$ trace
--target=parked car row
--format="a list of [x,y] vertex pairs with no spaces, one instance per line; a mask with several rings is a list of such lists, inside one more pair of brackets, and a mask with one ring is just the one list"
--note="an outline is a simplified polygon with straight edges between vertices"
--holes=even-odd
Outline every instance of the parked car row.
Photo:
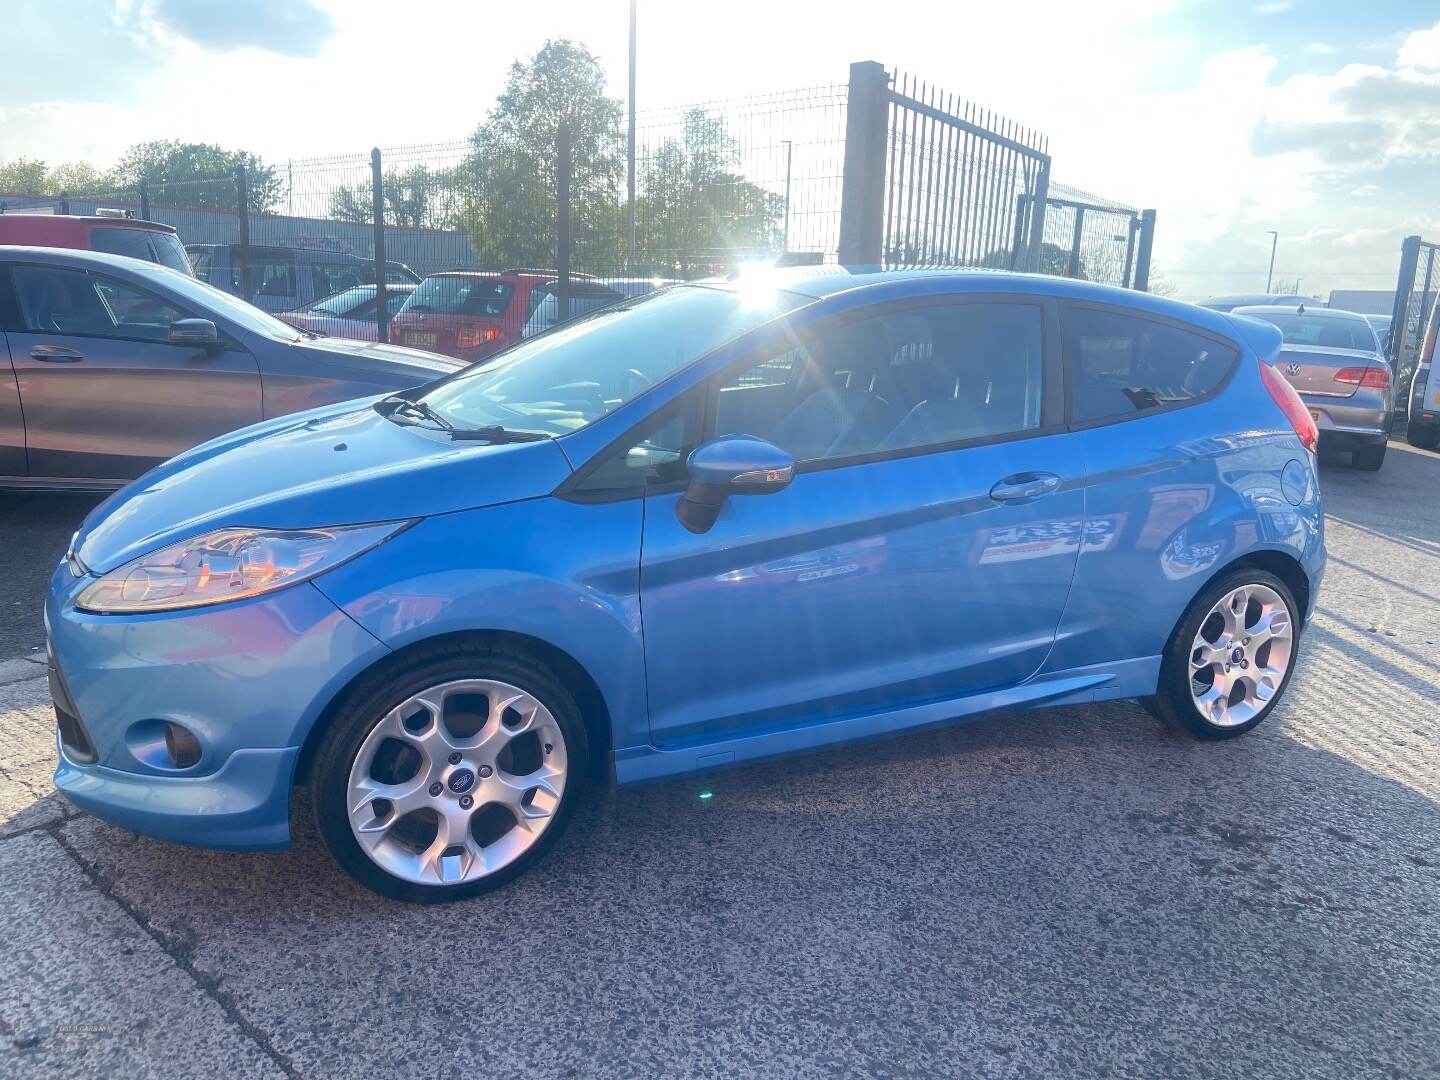
[[115,488],[198,443],[259,421],[331,402],[410,388],[461,368],[454,358],[306,332],[174,268],[124,257],[49,247],[0,246],[0,486],[105,490]]

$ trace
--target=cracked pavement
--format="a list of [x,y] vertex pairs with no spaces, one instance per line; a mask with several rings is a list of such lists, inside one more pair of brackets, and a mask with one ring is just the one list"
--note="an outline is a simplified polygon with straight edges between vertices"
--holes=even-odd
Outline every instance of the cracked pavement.
[[[488,897],[437,909],[394,904],[359,890],[333,867],[307,824],[287,853],[225,855],[143,840],[73,811],[52,789],[53,723],[32,626],[16,625],[12,659],[0,661],[0,1064],[3,1076],[636,1076],[1337,1077],[1440,1077],[1440,457],[1395,444],[1381,474],[1324,466],[1331,564],[1286,702],[1256,732],[1230,743],[1206,746],[1165,730],[1129,702],[1006,716],[599,798],[531,875]],[[60,553],[85,504],[25,536],[26,551]],[[7,541],[16,510],[0,501]]]

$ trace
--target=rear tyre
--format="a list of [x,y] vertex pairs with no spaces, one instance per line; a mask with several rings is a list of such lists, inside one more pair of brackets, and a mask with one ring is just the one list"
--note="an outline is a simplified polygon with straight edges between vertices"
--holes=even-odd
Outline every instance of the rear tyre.
[[1427,450],[1434,450],[1440,442],[1440,427],[1412,422],[1407,426],[1407,441],[1410,445]]
[[1386,442],[1375,446],[1370,446],[1352,451],[1352,466],[1356,469],[1364,471],[1378,471],[1383,465],[1387,448]]
[[1300,611],[1291,591],[1279,577],[1254,567],[1241,567],[1223,575],[1197,596],[1178,623],[1163,657],[1157,695],[1144,703],[1157,717],[1197,737],[1212,740],[1233,738],[1252,729],[1268,716],[1284,694],[1297,661],[1300,631]]
[[477,895],[509,882],[539,859],[561,833],[585,784],[588,756],[585,728],[573,696],[548,669],[526,653],[454,643],[411,655],[409,667],[381,667],[349,693],[317,751],[312,788],[316,826],[339,865],[362,885],[389,898],[422,903],[448,902]]

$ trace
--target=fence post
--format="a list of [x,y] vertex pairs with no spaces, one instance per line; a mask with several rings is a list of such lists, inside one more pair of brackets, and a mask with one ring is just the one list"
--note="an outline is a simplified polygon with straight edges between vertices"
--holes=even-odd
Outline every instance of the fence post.
[[889,118],[889,79],[882,64],[873,61],[851,63],[848,88],[840,231],[838,257],[842,265],[879,264],[882,260],[886,158]]
[[1128,222],[1122,283],[1122,287],[1127,289],[1131,288],[1134,265],[1135,243],[1138,226],[1138,218],[1132,213]]
[[565,322],[569,317],[570,283],[570,192],[572,160],[571,132],[568,122],[561,122],[557,134],[556,191],[557,211],[557,234],[556,238],[557,262],[557,322]]
[[1152,249],[1157,211],[1153,209],[1143,209],[1140,218],[1140,233],[1134,277],[1134,290],[1148,292]]
[[60,213],[66,215],[70,214],[69,197],[68,191],[62,191],[59,196]]
[[151,211],[149,191],[147,182],[141,179],[139,187],[140,215],[143,220],[151,220]]
[[1067,268],[1067,277],[1074,279],[1080,277],[1081,262],[1080,257],[1083,238],[1083,227],[1085,211],[1084,207],[1074,207],[1075,219],[1071,248]]
[[383,179],[381,150],[377,147],[372,149],[371,153],[374,266],[376,293],[377,340],[381,343],[388,343],[388,306],[386,262]]
[[[1408,313],[1410,297],[1414,287],[1421,238],[1418,234],[1403,238],[1400,267],[1392,310],[1390,361],[1397,378],[1401,373],[1400,366],[1408,324]],[[1422,326],[1419,332],[1425,332]],[[1406,402],[1408,409],[1408,396]]]
[[1030,232],[1026,249],[1024,270],[1033,273],[1040,273],[1045,218],[1048,208],[1048,187],[1051,159],[1046,156],[1040,159],[1036,177],[1035,190],[1031,198]]
[[253,302],[248,205],[248,184],[244,164],[235,166],[234,177],[236,186],[241,280],[241,295],[248,302]]

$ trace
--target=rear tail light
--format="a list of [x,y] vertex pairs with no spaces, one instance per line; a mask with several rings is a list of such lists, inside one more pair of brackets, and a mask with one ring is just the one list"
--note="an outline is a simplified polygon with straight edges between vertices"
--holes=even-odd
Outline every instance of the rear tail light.
[[1312,453],[1316,452],[1318,444],[1318,430],[1313,418],[1295,389],[1270,363],[1262,362],[1260,368],[1262,379],[1267,390],[1286,416],[1303,445]]
[[1390,386],[1390,374],[1387,367],[1357,367],[1342,368],[1333,375],[1334,381],[1364,387],[1385,389]]
[[457,335],[457,347],[464,349],[474,349],[498,339],[501,331],[494,327],[478,328],[471,328],[461,328]]

